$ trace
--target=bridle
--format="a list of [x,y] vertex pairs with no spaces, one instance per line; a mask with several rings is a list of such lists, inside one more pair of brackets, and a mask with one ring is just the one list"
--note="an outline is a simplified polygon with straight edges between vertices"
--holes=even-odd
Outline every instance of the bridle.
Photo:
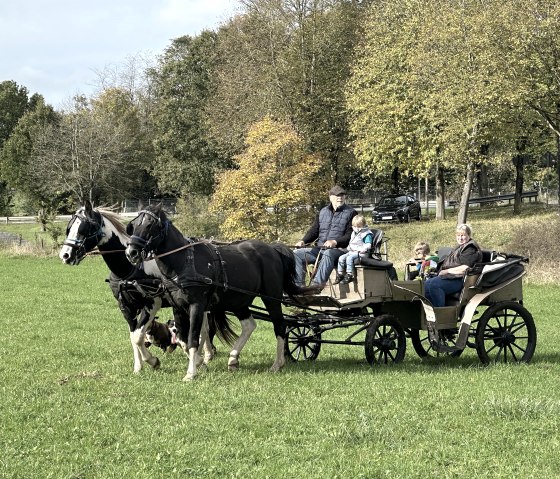
[[146,215],[150,217],[156,221],[156,223],[149,226],[149,232],[153,228],[157,226],[159,227],[159,231],[157,235],[153,236],[149,236],[146,238],[131,234],[133,232],[129,230],[130,237],[128,244],[139,248],[141,256],[143,260],[149,259],[149,257],[153,256],[155,250],[164,239],[167,234],[170,224],[169,220],[162,221],[159,215],[157,215],[150,211],[146,210],[141,210],[136,218],[135,218],[130,222],[129,227],[130,227],[140,218]]
[[[82,213],[75,213],[69,221],[66,231],[66,239],[62,245],[72,248],[75,252],[76,260],[79,261],[85,257],[88,252],[95,248],[105,235],[104,230],[103,232],[104,222],[102,216],[100,215],[101,219],[100,223],[94,219],[89,217]],[[80,228],[83,223],[88,226],[87,234],[83,235],[82,239],[69,237],[72,226],[78,218],[81,221]]]

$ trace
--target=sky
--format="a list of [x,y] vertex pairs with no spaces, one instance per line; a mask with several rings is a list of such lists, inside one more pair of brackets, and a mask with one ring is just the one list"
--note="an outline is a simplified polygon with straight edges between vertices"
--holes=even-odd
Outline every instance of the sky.
[[204,29],[215,29],[234,14],[237,7],[237,0],[4,0],[0,8],[0,81],[13,80],[19,85],[27,88],[30,96],[35,93],[43,95],[46,102],[59,109],[76,94],[93,95],[98,84],[99,73],[107,69],[122,67],[131,58],[140,57],[155,58],[171,44],[172,39],[185,35],[196,35]]

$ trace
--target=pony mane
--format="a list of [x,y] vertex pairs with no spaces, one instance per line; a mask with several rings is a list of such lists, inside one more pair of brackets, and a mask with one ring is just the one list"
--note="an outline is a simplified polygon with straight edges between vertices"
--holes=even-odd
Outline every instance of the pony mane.
[[117,232],[123,235],[127,236],[126,229],[115,212],[108,209],[99,207],[94,209],[99,213],[113,225]]

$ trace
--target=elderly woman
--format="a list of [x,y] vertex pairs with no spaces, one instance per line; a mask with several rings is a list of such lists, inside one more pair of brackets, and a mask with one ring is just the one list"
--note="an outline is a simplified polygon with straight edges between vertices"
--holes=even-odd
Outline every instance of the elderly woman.
[[468,269],[482,261],[482,253],[480,248],[476,242],[471,238],[472,234],[471,226],[465,224],[457,225],[456,232],[456,238],[458,245],[452,252],[439,263],[439,271],[437,276],[427,279],[425,283],[425,295],[430,301],[434,307],[440,307],[445,306],[445,296],[460,291],[463,285],[463,279]]

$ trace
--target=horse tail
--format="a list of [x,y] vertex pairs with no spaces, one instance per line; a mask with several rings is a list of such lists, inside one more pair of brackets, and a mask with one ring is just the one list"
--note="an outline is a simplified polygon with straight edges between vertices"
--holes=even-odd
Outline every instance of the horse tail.
[[283,269],[283,289],[289,296],[313,293],[318,293],[322,288],[317,286],[307,287],[301,287],[296,284],[296,262],[294,253],[289,247],[281,243],[274,243],[270,245],[279,255],[282,261]]
[[222,311],[211,311],[207,313],[208,320],[209,336],[212,343],[215,335],[217,335],[222,342],[230,346],[232,346],[235,341],[238,337],[237,333],[233,330],[233,324],[229,317]]

